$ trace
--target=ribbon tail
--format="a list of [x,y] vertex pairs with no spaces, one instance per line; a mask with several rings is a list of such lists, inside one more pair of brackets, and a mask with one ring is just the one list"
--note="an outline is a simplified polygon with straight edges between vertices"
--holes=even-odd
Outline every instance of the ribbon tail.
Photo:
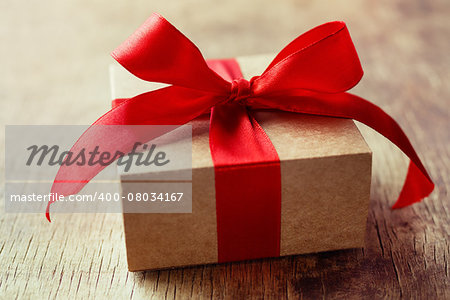
[[271,97],[267,97],[255,99],[255,107],[262,107],[278,109],[292,112],[326,116],[348,118],[356,120],[370,127],[388,139],[393,143],[405,154],[410,158],[410,162],[406,179],[398,199],[392,207],[393,209],[407,206],[420,201],[431,193],[434,188],[434,184],[413,147],[408,138],[397,122],[379,107],[372,103],[355,95],[349,93],[327,94],[314,94],[304,95],[295,95],[295,91],[291,91],[290,95]]
[[[87,129],[71,148],[70,152],[75,153],[97,151],[101,153],[106,152],[111,153],[111,160],[102,164],[97,163],[71,164],[62,164],[59,169],[52,185],[51,192],[66,196],[78,193],[86,184],[108,165],[130,152],[138,142],[143,144],[176,128],[172,126],[155,126],[151,130],[147,127],[137,126],[123,126],[127,125],[183,125],[209,109],[217,100],[215,95],[178,87],[169,87],[139,95],[126,100],[122,100]],[[49,209],[54,200],[49,202],[46,212],[46,217],[50,221]]]
[[423,173],[411,159],[409,165],[407,175],[402,189],[400,193],[399,197],[396,202],[392,207],[394,209],[401,208],[420,201],[424,198],[428,196],[434,189],[434,185],[430,178]]

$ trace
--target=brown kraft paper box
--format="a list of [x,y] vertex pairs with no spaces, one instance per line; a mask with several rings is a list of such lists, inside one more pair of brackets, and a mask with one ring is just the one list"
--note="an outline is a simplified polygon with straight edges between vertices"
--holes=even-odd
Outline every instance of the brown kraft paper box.
[[[266,112],[260,111],[253,114],[268,135],[279,154],[281,169],[281,229],[280,256],[363,247],[370,194],[372,154],[356,126],[352,120],[281,112]],[[192,126],[192,213],[123,213],[128,269],[132,271],[214,263],[218,262],[214,169],[209,147],[209,117],[205,116],[189,122]],[[110,69],[113,98],[130,97],[156,88],[163,85],[145,82],[135,77],[118,65],[112,65]],[[254,56],[237,58],[245,79],[261,73],[271,60],[271,56]],[[139,179],[145,181],[146,173],[135,174],[121,174],[121,180]],[[133,192],[131,186],[121,183],[122,194]]]

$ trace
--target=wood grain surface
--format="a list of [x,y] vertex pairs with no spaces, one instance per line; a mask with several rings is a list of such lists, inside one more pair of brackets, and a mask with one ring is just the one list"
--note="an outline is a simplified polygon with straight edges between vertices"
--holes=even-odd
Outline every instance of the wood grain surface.
[[[450,208],[448,190],[450,179],[450,136],[449,132],[450,78],[450,1],[406,1],[396,0],[340,2],[295,0],[223,1],[219,3],[205,0],[167,1],[49,1],[2,0],[0,4],[0,116],[2,124],[90,124],[109,107],[108,65],[111,61],[108,54],[154,11],[160,12],[192,39],[207,57],[225,57],[276,52],[297,35],[308,29],[325,21],[340,19],[347,22],[365,71],[365,76],[354,92],[380,105],[399,122],[405,130],[437,185],[434,193],[427,199],[410,207],[394,211],[390,209],[398,194],[406,171],[407,160],[397,149],[371,130],[361,126],[365,137],[374,152],[373,180],[365,248],[282,258],[158,271],[131,273],[127,271],[121,214],[57,214],[50,225],[41,214],[5,214],[1,198],[0,233],[0,298],[112,298],[116,299],[165,298],[275,298],[336,299],[367,298],[450,299],[449,261],[450,253]],[[4,134],[2,130],[0,142],[3,152]],[[0,163],[3,184],[4,160]]]

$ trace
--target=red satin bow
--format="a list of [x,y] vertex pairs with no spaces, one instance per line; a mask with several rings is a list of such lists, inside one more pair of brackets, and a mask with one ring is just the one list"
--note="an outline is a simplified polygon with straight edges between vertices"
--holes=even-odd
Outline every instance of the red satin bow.
[[[158,14],[153,14],[139,29],[112,53],[113,57],[129,71],[143,80],[170,84],[171,86],[123,100],[96,121],[93,125],[172,124],[184,124],[204,113],[212,112],[210,139],[212,154],[216,169],[235,164],[266,162],[271,161],[276,165],[278,158],[276,152],[262,129],[251,116],[251,109],[271,109],[301,113],[355,119],[371,127],[383,135],[396,145],[411,159],[405,183],[398,199],[392,208],[399,208],[419,201],[431,193],[434,185],[407,137],[396,122],[377,106],[357,96],[345,92],[358,83],[363,73],[358,57],[345,24],[341,22],[330,22],[317,27],[298,37],[281,51],[262,74],[254,77],[249,81],[242,79],[235,68],[230,68],[234,63],[206,62],[197,47],[174,27]],[[104,168],[99,165],[93,166],[62,165],[58,172],[51,191],[66,195],[78,193],[88,181]],[[100,143],[104,151],[112,150],[128,153],[136,140],[136,136],[122,134],[118,139],[118,133],[112,130],[99,133],[92,125],[73,146],[72,151],[76,151],[94,143]],[[140,137],[147,140],[155,137],[158,133],[151,133]],[[233,141],[231,149],[224,144]],[[49,208],[46,215],[49,220]]]

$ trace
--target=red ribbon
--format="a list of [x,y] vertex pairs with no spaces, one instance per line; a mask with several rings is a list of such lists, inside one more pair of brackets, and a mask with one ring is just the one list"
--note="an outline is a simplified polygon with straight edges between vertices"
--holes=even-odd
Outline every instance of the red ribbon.
[[[142,94],[132,98],[117,100],[113,108],[94,123],[73,146],[72,152],[99,143],[104,151],[112,150],[127,153],[138,139],[148,141],[162,132],[152,132],[127,134],[105,129],[99,132],[94,125],[151,125],[184,124],[205,113],[211,113],[210,134],[210,145],[215,171],[219,256],[219,261],[225,261],[279,255],[281,179],[278,155],[264,131],[251,115],[253,109],[272,109],[299,113],[355,119],[369,126],[383,135],[396,145],[411,159],[406,180],[399,197],[393,208],[400,208],[419,201],[430,194],[435,186],[404,132],[393,119],[377,106],[359,97],[346,92],[360,81],[363,73],[357,54],[345,24],[341,22],[330,22],[317,27],[298,37],[281,51],[262,74],[248,81],[244,79],[235,60],[205,61],[197,47],[173,26],[158,14],[153,14],[140,28],[112,53],[113,57],[129,71],[143,80],[170,84],[171,86]],[[98,165],[92,166],[62,165],[58,172],[51,191],[66,195],[78,193],[88,181],[105,167]],[[49,220],[49,208],[46,215]]]
[[209,130],[210,146],[215,172],[215,183],[218,247],[218,261],[221,262],[280,256],[281,188],[281,174],[279,157],[273,145],[263,129],[251,115],[251,113],[241,101],[245,101],[251,92],[249,82],[243,79],[238,63],[233,59],[228,60],[214,60],[208,61],[208,66],[226,79],[232,82],[232,91],[227,104],[217,105],[211,109],[210,132]]

